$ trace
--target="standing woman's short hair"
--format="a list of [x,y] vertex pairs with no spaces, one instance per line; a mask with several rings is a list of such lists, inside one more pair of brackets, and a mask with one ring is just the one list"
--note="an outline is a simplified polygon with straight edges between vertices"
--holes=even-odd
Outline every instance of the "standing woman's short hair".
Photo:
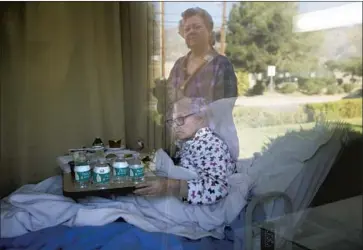
[[214,46],[215,44],[215,34],[213,30],[214,26],[214,23],[211,15],[205,10],[201,8],[197,7],[195,8],[190,8],[186,10],[181,14],[182,18],[183,19],[179,21],[179,34],[183,37],[184,37],[183,26],[184,21],[189,18],[194,16],[198,16],[201,17],[204,23],[208,30],[209,31],[211,32],[211,38],[210,42],[211,46]]

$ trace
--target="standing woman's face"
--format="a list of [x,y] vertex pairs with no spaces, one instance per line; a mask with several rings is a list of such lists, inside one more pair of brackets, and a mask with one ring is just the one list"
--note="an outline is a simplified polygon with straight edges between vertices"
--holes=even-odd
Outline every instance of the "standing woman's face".
[[194,15],[184,20],[183,26],[183,32],[184,38],[189,49],[190,48],[201,47],[205,46],[209,46],[209,44],[211,33],[206,26],[202,18],[198,15]]

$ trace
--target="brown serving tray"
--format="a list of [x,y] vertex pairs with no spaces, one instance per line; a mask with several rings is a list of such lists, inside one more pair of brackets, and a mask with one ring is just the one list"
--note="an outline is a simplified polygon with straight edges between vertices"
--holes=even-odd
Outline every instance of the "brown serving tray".
[[[132,181],[128,181],[123,183],[112,183],[111,181],[107,188],[101,188],[91,185],[86,188],[79,188],[74,185],[74,181],[71,173],[63,173],[63,195],[75,199],[84,198],[88,196],[110,197],[112,195],[126,195],[132,193],[135,189],[135,185]],[[145,177],[145,181],[151,180],[155,180],[161,178],[147,172]]]

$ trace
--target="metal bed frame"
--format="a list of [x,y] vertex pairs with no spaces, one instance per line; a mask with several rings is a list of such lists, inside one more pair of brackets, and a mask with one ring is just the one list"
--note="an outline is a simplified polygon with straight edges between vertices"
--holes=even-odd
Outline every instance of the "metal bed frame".
[[[244,245],[244,249],[249,250],[253,250],[254,226],[253,216],[254,212],[259,205],[262,205],[272,200],[282,199],[284,202],[284,215],[289,214],[293,212],[293,207],[292,202],[290,198],[286,193],[274,191],[275,192],[271,192],[253,197],[247,206],[246,211],[245,218]],[[272,244],[279,246],[284,243],[286,243],[283,249],[291,249],[291,242],[284,242],[284,239],[276,239],[276,244],[274,241]],[[234,250],[239,250],[236,244],[234,244]]]

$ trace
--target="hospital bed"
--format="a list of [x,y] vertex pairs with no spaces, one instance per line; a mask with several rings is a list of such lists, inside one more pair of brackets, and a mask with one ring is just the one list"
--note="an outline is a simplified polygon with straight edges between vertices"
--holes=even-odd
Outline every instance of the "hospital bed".
[[[117,221],[108,225],[97,227],[88,227],[68,228],[63,225],[45,229],[14,238],[0,239],[0,249],[24,249],[26,245],[30,249],[158,249],[184,249],[188,250],[201,249],[226,249],[243,250],[261,249],[261,230],[258,226],[258,223],[306,209],[312,204],[319,205],[319,201],[314,200],[320,188],[327,182],[326,178],[343,153],[346,144],[356,139],[341,126],[333,127],[318,125],[313,129],[291,132],[271,142],[261,155],[248,160],[242,160],[238,162],[240,172],[245,172],[256,178],[255,184],[248,204],[232,224],[227,227],[224,240],[218,240],[207,237],[200,240],[191,240],[163,233],[149,233],[136,228],[122,221]],[[291,240],[286,241],[285,239],[292,239],[297,229],[304,219],[303,214],[294,218],[280,229],[280,234],[286,237],[276,239],[271,245],[284,249],[291,249]],[[270,163],[274,162],[274,168]]]
[[[318,143],[311,156],[305,155],[306,159],[300,159],[303,167],[300,171],[295,172],[292,170],[290,174],[287,172],[277,174],[274,182],[274,173],[268,177],[262,177],[255,191],[256,195],[248,204],[246,210],[244,238],[245,245],[244,246],[246,250],[255,249],[253,245],[258,245],[255,238],[261,231],[259,227],[253,226],[255,222],[254,212],[259,205],[264,206],[264,211],[266,214],[265,221],[272,221],[276,218],[294,213],[294,216],[284,216],[290,220],[286,220],[282,228],[276,229],[283,238],[278,239],[277,234],[275,240],[269,244],[284,249],[292,249],[292,245],[293,239],[299,228],[303,223],[308,213],[306,212],[310,208],[317,207],[344,199],[362,196],[361,181],[361,167],[363,163],[360,155],[363,148],[363,141],[360,134],[345,129],[344,124],[338,124],[334,126],[326,125],[328,130],[323,127],[317,126],[314,130],[324,131],[324,135],[310,138]],[[293,136],[307,136],[311,131],[301,131],[299,134],[291,133],[280,138],[280,143],[276,142],[276,146],[280,146],[290,140],[286,137]],[[290,184],[279,187],[278,182],[286,182]],[[262,185],[263,182],[269,183],[271,185]],[[268,158],[264,160],[268,163]],[[257,229],[257,233],[253,231]]]

